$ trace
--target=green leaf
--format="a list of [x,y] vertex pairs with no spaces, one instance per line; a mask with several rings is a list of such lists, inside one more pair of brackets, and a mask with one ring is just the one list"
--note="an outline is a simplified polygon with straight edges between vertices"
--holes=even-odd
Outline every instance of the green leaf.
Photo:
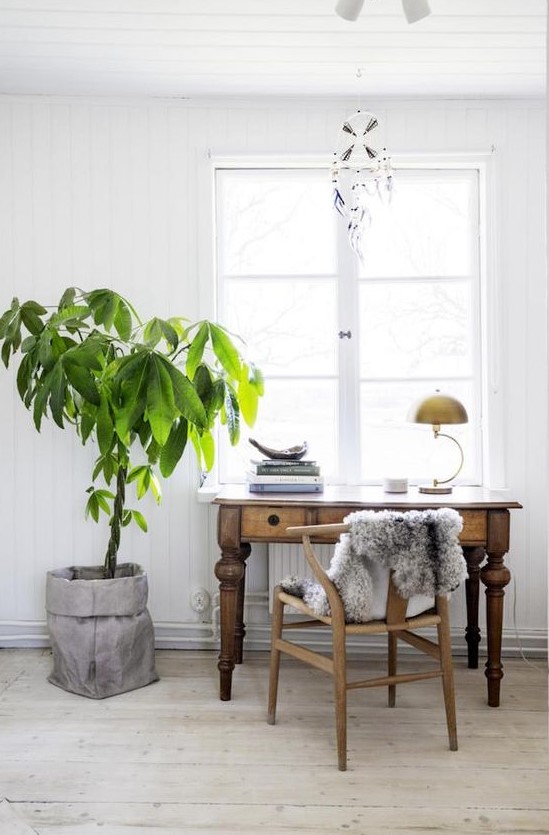
[[149,488],[151,479],[151,467],[144,465],[138,465],[129,472],[127,479],[127,483],[131,483],[136,480],[136,491],[138,499],[141,499],[146,493]]
[[44,326],[44,324],[38,314],[27,303],[21,307],[21,320],[29,332],[34,336],[40,333]]
[[[110,347],[110,342],[105,340],[100,334],[90,334],[81,344],[75,344],[71,339],[72,345],[68,344],[67,356],[82,366],[90,370],[99,371],[104,367],[104,359]],[[65,344],[67,347],[67,338],[64,338]]]
[[218,378],[212,383],[211,373],[207,366],[202,364],[198,368],[194,378],[193,383],[208,415],[208,425],[211,426],[215,418],[223,405],[225,396],[225,383],[222,378]]
[[184,418],[180,418],[178,422],[173,425],[166,444],[161,448],[159,465],[162,476],[166,479],[171,475],[182,456],[187,443],[188,433],[188,423]]
[[27,337],[22,341],[21,348],[21,353],[29,353],[36,346],[37,342],[36,337],[33,335]]
[[10,308],[3,313],[0,319],[0,339],[3,339],[6,335],[14,320],[14,319],[18,318],[20,306],[17,297],[13,297]]
[[113,477],[118,471],[119,463],[117,459],[113,454],[109,452],[103,456],[104,461],[103,466],[103,472],[106,483],[110,484]]
[[52,328],[51,333],[51,341],[52,355],[55,362],[62,356],[66,353],[67,349],[67,345],[64,338],[60,335],[58,331]]
[[147,457],[149,464],[156,464],[159,459],[162,447],[152,438],[149,443],[146,449]]
[[144,450],[146,450],[151,440],[152,435],[150,425],[146,422],[142,420],[136,428],[141,444]]
[[148,350],[141,350],[134,353],[114,359],[109,365],[106,371],[106,377],[111,377],[116,380],[117,386],[123,381],[133,378],[138,374],[141,375],[140,366],[144,363],[148,363],[150,354]]
[[210,323],[209,327],[213,350],[215,354],[222,366],[232,378],[238,380],[240,377],[241,370],[240,355],[226,332],[220,326]]
[[169,436],[173,422],[177,416],[174,395],[174,387],[172,383],[172,378],[166,367],[170,364],[162,361],[157,355],[151,355],[149,370],[147,390],[147,414],[153,436],[161,447],[165,444]]
[[238,443],[240,435],[240,428],[239,407],[237,398],[234,392],[230,386],[226,384],[225,391],[225,395],[224,408],[229,436],[232,445],[236,445]]
[[157,504],[160,504],[162,496],[162,492],[160,483],[155,473],[151,469],[150,480],[150,488],[153,495]]
[[161,495],[161,488],[158,479],[153,471],[151,466],[147,465],[140,465],[133,468],[128,475],[127,483],[136,482],[136,491],[138,499],[141,499],[150,488],[157,503],[160,503]]
[[95,481],[99,475],[103,470],[104,464],[104,460],[103,456],[99,456],[99,457],[96,461],[94,468],[92,472],[92,480]]
[[2,346],[1,353],[1,357],[4,364],[7,369],[9,362],[10,354],[12,345],[10,341],[5,341]]
[[143,514],[136,510],[131,510],[130,512],[133,519],[141,530],[146,533],[148,529],[147,523]]
[[70,306],[73,305],[75,297],[77,292],[77,288],[73,287],[68,287],[64,292],[59,302],[58,310],[61,310]]
[[52,373],[51,371],[43,373],[37,384],[37,392],[34,399],[33,416],[34,423],[37,431],[40,431],[42,419],[46,412],[48,399],[50,392]]
[[203,469],[204,467],[203,455],[199,440],[199,436],[198,432],[194,426],[190,425],[189,428],[189,437],[192,443],[196,456],[198,463],[200,468]]
[[193,381],[193,385],[197,393],[204,405],[206,409],[211,397],[213,388],[212,375],[210,369],[205,365],[201,363],[196,370]]
[[163,320],[159,320],[162,333],[165,340],[169,347],[174,351],[177,349],[179,342],[179,337],[176,331],[171,324],[167,321]]
[[98,523],[99,515],[99,506],[96,494],[92,492],[89,497],[85,509],[85,516],[86,520],[90,515],[94,521]]
[[95,491],[99,507],[102,510],[108,515],[110,515],[111,509],[109,505],[108,500],[114,500],[115,496],[112,492],[102,489]]
[[151,357],[148,352],[141,352],[116,362],[111,365],[118,365],[118,369],[114,375],[112,381],[113,389],[119,391],[119,395],[115,410],[115,421],[117,434],[125,444],[128,440],[129,434],[143,417],[147,403],[147,390]]
[[17,387],[20,398],[24,401],[30,385],[31,384],[33,367],[34,363],[31,354],[27,353],[23,358],[20,364],[17,374]]
[[241,377],[238,387],[238,399],[242,416],[248,426],[253,426],[257,417],[259,397],[258,389],[254,382],[247,365],[243,363]]
[[211,433],[208,431],[199,436],[199,442],[206,470],[209,471],[212,469],[215,459],[215,444],[214,439]]
[[81,395],[85,400],[94,405],[99,406],[101,401],[95,379],[88,369],[79,365],[74,354],[70,357],[66,355],[62,359],[64,372],[69,382]]
[[102,324],[107,331],[110,331],[113,327],[115,318],[117,314],[120,299],[118,294],[109,291],[107,295],[106,302],[102,308]]
[[108,332],[112,328],[117,311],[120,297],[115,293],[108,289],[99,289],[83,295],[92,311],[95,324],[101,324]]
[[143,340],[152,347],[155,347],[162,338],[162,331],[159,318],[154,317],[145,325],[143,333]]
[[164,367],[170,376],[173,387],[175,405],[178,411],[191,423],[197,426],[201,429],[208,425],[208,420],[204,406],[198,394],[190,380],[178,369],[168,361],[164,360]]
[[40,363],[44,368],[47,371],[51,370],[55,363],[55,359],[51,343],[51,332],[47,327],[41,334],[39,340],[39,349],[38,354]]
[[118,334],[122,340],[127,341],[130,339],[132,331],[132,316],[128,306],[124,300],[120,299],[118,307],[114,319],[114,326]]
[[115,497],[112,492],[104,489],[95,489],[92,485],[87,491],[89,495],[85,510],[85,516],[87,519],[90,515],[94,521],[98,522],[100,511],[102,511],[108,515],[111,515],[111,509],[109,504],[109,500],[113,501]]
[[64,428],[63,417],[63,413],[65,402],[66,381],[63,372],[62,364],[59,361],[55,366],[52,372],[50,387],[51,391],[49,403],[53,419],[60,428]]
[[193,380],[197,369],[202,360],[205,346],[208,339],[209,331],[207,323],[202,323],[188,350],[186,365],[186,372],[190,380]]
[[96,432],[99,448],[102,455],[106,455],[112,449],[114,440],[114,426],[109,407],[108,396],[103,388],[100,395],[96,419]]
[[97,409],[90,404],[85,403],[81,409],[79,431],[82,439],[82,443],[85,444],[94,428],[96,424]]
[[70,324],[76,327],[87,326],[83,321],[91,315],[91,311],[87,305],[71,305],[61,309],[50,317],[48,325],[54,328],[64,324],[66,325]]

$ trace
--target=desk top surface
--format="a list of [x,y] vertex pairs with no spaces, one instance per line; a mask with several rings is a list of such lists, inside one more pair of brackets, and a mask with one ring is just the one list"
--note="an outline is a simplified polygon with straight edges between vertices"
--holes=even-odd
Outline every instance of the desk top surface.
[[491,490],[481,487],[454,487],[453,493],[438,495],[420,493],[417,487],[410,487],[406,493],[386,493],[381,486],[325,486],[323,493],[283,493],[279,492],[256,494],[250,492],[246,484],[223,485],[212,502],[221,505],[238,505],[315,506],[330,505],[355,506],[361,508],[380,508],[403,509],[427,507],[432,508],[447,507],[469,509],[495,509],[499,508],[518,509],[523,506],[512,498],[507,490]]

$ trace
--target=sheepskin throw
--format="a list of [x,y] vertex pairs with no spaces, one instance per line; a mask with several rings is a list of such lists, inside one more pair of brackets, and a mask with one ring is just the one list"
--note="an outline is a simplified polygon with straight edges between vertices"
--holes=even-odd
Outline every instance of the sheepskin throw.
[[[372,619],[373,584],[372,575],[379,574],[380,569],[393,570],[393,580],[400,595],[407,599],[419,594],[433,597],[437,594],[448,593],[458,587],[467,574],[466,564],[459,541],[459,534],[463,525],[460,515],[454,509],[444,509],[402,512],[390,511],[360,511],[352,513],[343,520],[351,526],[349,532],[342,535],[336,546],[327,574],[334,583],[342,599],[348,623],[361,623]],[[284,579],[281,583],[283,589],[288,593],[301,598],[317,615],[330,616],[330,611],[325,591],[317,582],[292,576]]]

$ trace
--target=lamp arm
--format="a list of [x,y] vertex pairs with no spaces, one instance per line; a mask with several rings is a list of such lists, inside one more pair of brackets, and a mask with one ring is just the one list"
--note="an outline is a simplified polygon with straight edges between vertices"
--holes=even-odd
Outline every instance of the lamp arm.
[[443,433],[439,431],[438,427],[433,426],[433,428],[435,439],[438,437],[444,437],[454,442],[458,448],[460,455],[460,462],[458,467],[456,471],[453,475],[448,478],[443,480],[433,479],[434,485],[437,486],[440,484],[444,484],[449,482],[456,478],[461,470],[464,462],[464,456],[462,448],[456,438],[447,434]]

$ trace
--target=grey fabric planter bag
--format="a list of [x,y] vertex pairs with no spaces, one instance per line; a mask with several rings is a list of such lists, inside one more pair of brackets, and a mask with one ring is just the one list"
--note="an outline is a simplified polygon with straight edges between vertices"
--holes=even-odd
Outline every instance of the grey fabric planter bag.
[[46,610],[53,655],[53,670],[48,679],[51,683],[73,693],[96,699],[100,699],[139,688],[158,680],[155,664],[153,623],[146,607],[148,592],[148,581],[143,569],[135,563],[125,563],[117,567],[114,579],[104,579],[102,566],[75,566],[48,572],[46,587]]

